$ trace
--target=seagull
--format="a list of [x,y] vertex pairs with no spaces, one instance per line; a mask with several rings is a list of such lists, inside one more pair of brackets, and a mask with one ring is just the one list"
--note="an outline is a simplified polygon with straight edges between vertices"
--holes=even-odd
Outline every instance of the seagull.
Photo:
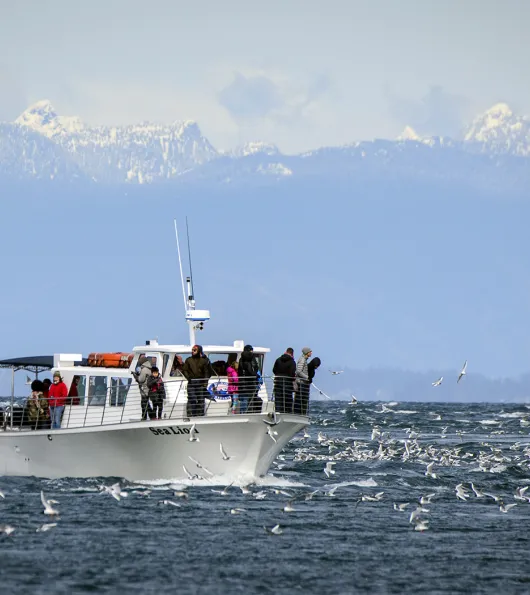
[[189,498],[189,496],[185,491],[179,490],[178,491],[174,491],[173,494],[175,497],[187,499]]
[[334,497],[337,490],[340,486],[338,485],[336,485],[324,494],[328,496],[329,497]]
[[351,402],[350,400],[349,405],[356,405],[358,404],[358,400],[352,393],[351,398]]
[[307,501],[312,500],[313,496],[320,491],[318,489],[311,492],[307,493],[306,493],[304,497],[305,501]]
[[123,497],[127,497],[128,493],[124,491],[123,492],[120,485],[119,482],[109,487],[108,486],[104,486],[104,491],[109,494],[118,501],[120,501],[122,496]]
[[0,491],[0,497],[4,499],[5,499],[5,495],[4,492]]
[[311,438],[310,434],[307,432],[307,428],[304,428],[304,430],[303,439],[307,439]]
[[435,387],[440,386],[442,384],[443,380],[443,376],[442,375],[439,379],[432,383],[432,386]]
[[11,526],[6,524],[2,524],[1,526],[0,524],[0,533],[5,533],[3,534],[9,535],[15,531],[15,528]]
[[283,532],[283,530],[281,529],[279,524],[278,524],[273,527],[269,529],[270,528],[264,527],[266,526],[263,527],[266,532],[267,533],[271,535],[281,535]]
[[227,496],[229,488],[233,485],[233,482],[228,485],[222,490],[216,490],[212,489],[211,491],[214,493],[217,493],[223,496]]
[[253,495],[256,500],[261,500],[265,499],[267,494],[263,491],[259,491],[254,494]]
[[483,492],[476,488],[475,487],[473,483],[470,484],[472,490],[477,498],[482,498],[486,495]]
[[282,509],[283,513],[294,512],[296,511],[292,506],[293,499],[292,501],[291,499]]
[[416,509],[411,512],[409,519],[409,523],[415,522],[415,520],[420,514],[429,512],[429,509],[426,509],[420,506],[419,505]]
[[247,495],[252,493],[250,489],[249,489],[247,485],[242,485],[244,486],[240,486],[240,489],[243,495]]
[[278,432],[274,430],[273,431],[271,426],[268,426],[267,431],[267,433],[274,442],[276,443],[277,441],[275,437],[275,434],[277,437],[278,433]]
[[374,496],[366,495],[361,495],[361,501],[376,502],[381,501],[383,496],[384,492],[378,492],[380,493],[376,493]]
[[465,374],[466,376],[467,364],[467,360],[466,360],[461,370],[457,380],[457,383],[459,383],[461,379]]
[[423,496],[420,497],[419,502],[422,505],[426,504],[430,504],[432,503],[432,499],[436,494],[434,493],[430,493],[429,495]]
[[518,505],[515,503],[505,505],[502,502],[499,508],[501,513],[508,513],[510,509]]
[[212,476],[215,475],[201,464],[201,463],[190,456],[187,457],[200,469],[202,469],[207,473]]
[[196,475],[192,475],[186,467],[187,466],[183,465],[183,469],[187,476],[189,480],[193,480],[198,478],[198,476]]
[[278,489],[273,489],[273,492],[277,495],[283,495],[289,498],[294,498],[294,495],[284,490]]
[[188,441],[191,442],[199,442],[200,440],[198,436],[197,437],[196,424],[193,424],[190,429],[190,431]]
[[335,370],[329,370],[329,372],[333,375],[338,375],[343,373],[344,371],[342,370],[333,371]]
[[500,496],[496,496],[493,494],[484,492],[484,495],[489,497],[493,499],[496,503],[498,503],[502,504],[502,497]]
[[32,381],[30,377],[26,375],[26,379],[25,384],[27,385],[31,385],[32,383]]
[[53,500],[46,500],[46,499],[42,490],[41,493],[41,500],[42,504],[44,507],[44,514],[49,515],[55,516],[59,514],[59,511],[53,508],[51,504],[57,504],[57,501]]
[[435,474],[432,470],[434,464],[434,460],[427,465],[427,466],[425,474],[426,477],[431,477],[434,479],[438,478],[437,477],[436,472]]
[[36,532],[46,532],[53,528],[57,526],[57,523],[46,523],[48,524],[44,524],[40,527],[36,529]]
[[415,522],[414,530],[416,531],[420,531],[422,532],[429,529],[428,525],[429,521],[427,520],[419,520]]
[[528,500],[528,497],[524,495],[529,486],[524,486],[526,487],[518,487],[514,496],[514,499],[524,501]]
[[411,504],[407,502],[405,503],[393,503],[393,506],[394,510],[402,512],[405,512],[405,508]]
[[227,461],[232,459],[233,458],[232,456],[228,456],[226,452],[223,447],[222,443],[220,443],[220,452],[223,460]]
[[161,500],[160,499],[159,504],[166,505],[170,505],[176,507],[181,507],[181,504],[178,503],[171,500],[170,500],[164,499],[166,500]]
[[332,461],[328,461],[325,466],[324,470],[323,470],[327,477],[330,478],[330,475],[334,475],[336,472],[333,468],[333,467],[336,463]]
[[469,493],[465,491],[463,484],[458,484],[455,489],[457,498],[462,499],[460,500],[466,501],[469,496]]
[[247,512],[246,511],[246,509],[242,508],[232,508],[230,511],[231,514],[234,515],[235,515]]

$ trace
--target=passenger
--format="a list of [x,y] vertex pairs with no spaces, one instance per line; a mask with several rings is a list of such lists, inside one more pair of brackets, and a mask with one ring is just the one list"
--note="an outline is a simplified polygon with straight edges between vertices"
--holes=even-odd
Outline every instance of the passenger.
[[51,429],[59,429],[61,426],[62,417],[67,399],[68,389],[66,385],[63,381],[59,371],[55,371],[53,375],[53,383],[49,390],[49,402],[51,425]]
[[140,356],[138,362],[139,372],[131,372],[138,384],[141,398],[141,417],[142,421],[148,421],[149,399],[149,389],[147,383],[148,380],[151,375],[151,371],[152,365],[150,360],[145,356]]
[[310,384],[308,370],[308,359],[312,354],[312,350],[308,347],[304,347],[302,350],[302,354],[299,358],[296,365],[296,379],[294,401],[294,413],[300,415],[301,413],[301,402],[308,402],[309,398],[309,390]]
[[207,398],[207,387],[209,378],[214,374],[209,360],[203,353],[201,345],[194,345],[192,348],[192,355],[185,360],[182,373],[188,381],[187,390],[187,397],[188,401],[187,408],[187,417],[204,416],[205,399]]
[[228,393],[231,398],[231,411],[234,415],[239,412],[238,382],[238,363],[239,362],[235,361],[228,365],[227,369],[228,387]]
[[31,384],[31,388],[32,392],[26,403],[26,408],[30,426],[34,429],[49,429],[49,404],[43,393],[44,387],[43,381],[35,380]]
[[308,414],[310,387],[313,381],[316,371],[321,366],[321,359],[315,356],[308,364],[308,381],[307,385],[303,387],[303,390],[298,391],[295,396],[294,409],[295,414],[304,415]]
[[289,347],[275,362],[273,367],[274,381],[274,390],[275,408],[277,412],[284,413],[292,413],[293,409],[293,396],[294,384],[296,373],[296,363],[294,360],[294,350]]
[[69,402],[70,405],[79,405],[80,401],[78,391],[78,386],[80,379],[80,375],[75,375],[73,378],[68,394]]
[[42,382],[43,384],[43,394],[44,398],[48,399],[49,397],[49,390],[52,383],[50,379],[48,378],[44,378]]
[[260,413],[262,409],[262,399],[258,397],[259,383],[259,366],[256,358],[253,353],[253,347],[246,344],[240,358],[238,372],[238,388],[240,407],[240,413]]
[[149,398],[152,404],[152,412],[149,413],[151,420],[156,419],[162,419],[163,403],[166,397],[164,384],[162,379],[159,374],[159,369],[156,367],[152,367],[151,375],[147,380],[147,385],[149,389]]
[[183,361],[181,356],[180,355],[176,355],[174,359],[174,360],[170,374],[171,377],[180,376],[182,376]]

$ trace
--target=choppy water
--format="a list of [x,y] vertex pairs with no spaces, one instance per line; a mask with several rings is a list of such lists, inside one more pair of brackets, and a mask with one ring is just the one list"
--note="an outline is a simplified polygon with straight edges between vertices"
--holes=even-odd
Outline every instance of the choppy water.
[[[223,497],[212,484],[188,485],[188,500],[175,497],[168,481],[162,480],[141,485],[121,484],[130,494],[118,502],[97,487],[111,480],[43,480],[31,478],[0,478],[4,499],[0,499],[0,522],[15,527],[12,535],[0,535],[0,583],[4,593],[70,593],[93,592],[122,593],[489,593],[530,593],[530,502],[514,499],[515,489],[530,485],[530,409],[522,405],[457,405],[400,403],[389,406],[393,412],[379,413],[382,404],[370,403],[353,407],[337,402],[312,404],[313,425],[309,430],[310,438],[296,437],[285,450],[269,476],[251,487],[251,494],[245,495],[233,485]],[[42,514],[40,491],[59,501],[60,519],[49,531],[36,532],[43,523],[54,522]],[[408,520],[421,496],[436,494],[418,517],[428,521],[425,532]],[[469,497],[465,502],[456,497],[455,486],[462,482]],[[516,506],[504,514],[492,495]],[[291,496],[274,492],[280,489],[292,495],[294,512],[281,512]],[[322,469],[334,459],[336,473],[328,479]],[[264,530],[280,523],[282,535],[270,535]],[[382,491],[381,501],[362,501],[362,495],[371,497]],[[403,513],[393,509],[393,503],[410,503]],[[425,476],[427,464],[432,460],[435,478]],[[180,503],[180,508],[158,502],[166,498]],[[476,497],[469,484],[491,496]],[[305,501],[304,494],[319,489],[312,499]],[[371,440],[374,425],[382,434]],[[230,514],[232,508],[246,509],[239,514]],[[265,494],[264,500],[255,498],[257,492]]]

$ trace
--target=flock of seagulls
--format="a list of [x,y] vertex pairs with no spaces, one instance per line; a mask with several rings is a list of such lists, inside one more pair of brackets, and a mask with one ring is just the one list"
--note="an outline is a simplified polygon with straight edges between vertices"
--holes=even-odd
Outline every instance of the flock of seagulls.
[[[461,369],[457,378],[457,382],[458,384],[465,375],[466,375],[467,371],[467,359]],[[433,388],[441,385],[444,379],[444,377],[442,376],[432,383]]]
[[[468,363],[466,359],[458,375],[457,380],[457,385],[467,373],[467,367]],[[443,382],[444,376],[438,377],[438,379],[431,383],[432,387],[436,387],[440,386]],[[349,405],[353,406],[358,404],[358,399],[351,393],[351,400],[349,403]],[[333,375],[338,375],[343,373],[343,370],[331,370],[330,368],[329,372]],[[325,396],[326,398],[330,399],[330,397],[317,387],[315,386],[321,395]]]

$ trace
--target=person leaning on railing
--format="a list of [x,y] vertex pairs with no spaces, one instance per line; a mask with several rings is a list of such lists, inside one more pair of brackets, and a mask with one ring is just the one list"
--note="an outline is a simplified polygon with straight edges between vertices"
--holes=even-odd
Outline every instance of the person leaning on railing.
[[294,350],[289,347],[275,362],[273,367],[274,381],[274,392],[275,408],[278,413],[292,413],[293,409],[293,398],[294,382],[296,374],[296,363],[294,359]]
[[68,392],[66,385],[63,381],[59,371],[55,371],[53,375],[53,383],[49,391],[49,400],[51,424],[51,429],[60,429],[62,417],[66,403]]
[[31,388],[32,392],[26,403],[26,409],[29,422],[32,429],[45,429],[49,428],[49,404],[43,393],[44,386],[42,382],[38,380],[34,380],[31,384]]

